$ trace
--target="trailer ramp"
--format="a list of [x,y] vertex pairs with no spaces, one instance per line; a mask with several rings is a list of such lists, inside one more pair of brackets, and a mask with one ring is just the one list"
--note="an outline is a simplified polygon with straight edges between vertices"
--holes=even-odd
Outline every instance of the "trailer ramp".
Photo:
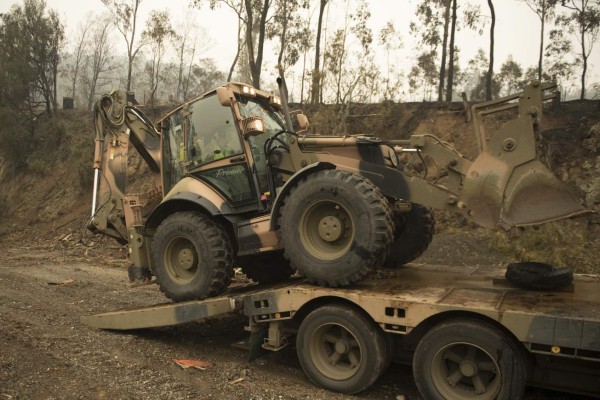
[[127,330],[162,327],[171,326],[200,320],[243,310],[243,298],[257,292],[284,287],[298,282],[298,280],[292,280],[288,283],[276,285],[254,285],[231,289],[221,296],[206,299],[175,303],[167,303],[143,307],[125,309],[93,315],[81,316],[80,321],[84,324],[94,328],[112,330]]

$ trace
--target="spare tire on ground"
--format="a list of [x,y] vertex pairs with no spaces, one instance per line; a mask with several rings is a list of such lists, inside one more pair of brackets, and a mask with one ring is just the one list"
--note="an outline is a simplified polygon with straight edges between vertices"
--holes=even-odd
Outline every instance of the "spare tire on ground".
[[566,286],[571,284],[573,280],[573,274],[570,268],[566,267],[557,267],[549,264],[536,262],[521,262],[519,263],[512,263],[508,265],[505,275],[506,279],[513,284],[518,287],[526,289],[543,290],[551,290]]

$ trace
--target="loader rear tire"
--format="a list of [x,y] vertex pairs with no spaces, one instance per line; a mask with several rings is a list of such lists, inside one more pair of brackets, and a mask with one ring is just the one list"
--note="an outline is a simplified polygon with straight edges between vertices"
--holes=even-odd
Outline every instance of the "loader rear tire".
[[184,301],[196,299],[202,299],[218,295],[226,289],[233,275],[233,251],[231,243],[228,237],[216,223],[206,216],[193,212],[178,212],[166,218],[157,229],[152,246],[153,271],[160,289],[169,298],[175,301]]
[[289,261],[285,259],[281,251],[274,252],[262,253],[257,255],[249,256],[240,259],[239,261],[242,271],[248,278],[257,283],[265,284],[281,282],[287,280],[293,275],[294,271],[290,265]]
[[435,226],[435,220],[430,208],[419,204],[413,203],[410,211],[403,213],[398,212],[394,214],[395,229],[394,236],[394,240],[391,246],[390,251],[384,263],[384,267],[389,268],[399,267],[418,258],[429,246],[433,238]]
[[337,170],[326,170],[317,172],[307,176],[294,187],[284,202],[280,216],[280,231],[286,255],[293,267],[310,282],[323,286],[347,286],[360,280],[383,261],[393,237],[393,225],[390,209],[386,199],[378,188],[364,177],[349,172]]

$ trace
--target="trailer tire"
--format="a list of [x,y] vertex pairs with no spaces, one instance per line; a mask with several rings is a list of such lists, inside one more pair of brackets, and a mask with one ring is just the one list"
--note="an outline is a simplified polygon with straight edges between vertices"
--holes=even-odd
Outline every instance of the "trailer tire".
[[389,268],[399,267],[418,258],[429,246],[433,238],[435,227],[435,220],[430,208],[419,204],[413,203],[410,211],[402,213],[398,212],[394,212],[394,221],[395,225],[394,240],[390,248],[390,252],[385,260],[384,267]]
[[169,298],[175,301],[184,301],[215,296],[223,292],[229,284],[233,275],[233,252],[230,240],[217,223],[206,216],[195,212],[178,212],[166,218],[158,227],[152,245],[153,272],[160,289]]
[[326,170],[313,173],[303,179],[293,188],[284,202],[279,219],[281,236],[286,255],[293,267],[310,282],[318,285],[335,287],[347,286],[360,280],[383,261],[393,237],[393,225],[390,208],[386,199],[378,188],[366,178],[346,171],[334,170]]
[[281,282],[290,278],[295,272],[287,259],[283,256],[283,252],[277,251],[242,257],[239,261],[242,271],[248,278],[257,283],[265,284]]
[[550,290],[566,286],[571,284],[573,280],[573,274],[570,268],[566,267],[558,267],[548,264],[536,262],[522,262],[509,264],[506,271],[505,276],[508,281],[521,288],[537,290]]
[[417,345],[413,361],[413,375],[422,396],[429,400],[460,400],[466,398],[480,400],[511,400],[523,398],[526,382],[526,365],[525,358],[513,340],[497,329],[485,322],[465,319],[442,322],[427,332]]
[[323,306],[314,310],[302,321],[297,336],[296,345],[299,361],[305,373],[313,383],[319,386],[333,391],[351,394],[357,393],[371,386],[385,370],[387,361],[386,355],[387,351],[384,335],[380,328],[363,313],[347,305],[340,304]]

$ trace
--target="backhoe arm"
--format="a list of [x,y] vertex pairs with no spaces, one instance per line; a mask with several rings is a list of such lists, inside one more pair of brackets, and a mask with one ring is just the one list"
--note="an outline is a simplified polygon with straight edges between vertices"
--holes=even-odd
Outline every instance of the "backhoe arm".
[[[112,237],[122,242],[131,241],[131,236],[128,232],[129,228],[142,225],[141,207],[156,197],[162,197],[161,172],[161,149],[160,134],[147,116],[140,110],[127,103],[125,92],[117,90],[109,95],[102,96],[94,106],[95,133],[94,176],[94,190],[91,222],[88,227],[92,230]],[[152,189],[145,195],[126,196],[127,185],[128,151],[130,142],[146,163],[153,176]]]

